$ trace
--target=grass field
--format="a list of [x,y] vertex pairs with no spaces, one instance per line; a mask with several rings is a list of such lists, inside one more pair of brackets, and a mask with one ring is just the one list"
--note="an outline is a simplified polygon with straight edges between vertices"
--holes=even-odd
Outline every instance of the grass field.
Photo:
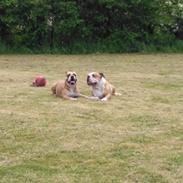
[[[0,183],[68,183],[119,183],[183,183],[183,54],[133,55],[122,54],[124,55],[87,55],[83,56],[23,55],[0,56]],[[86,84],[86,74],[91,71],[99,71],[104,73],[110,82],[116,86],[117,90],[123,96],[113,97],[109,102],[91,101],[82,98],[77,101],[66,101],[52,96],[50,89],[52,83],[64,77],[67,70],[75,70],[80,78],[78,82],[80,90],[83,94],[90,95],[90,89]],[[44,88],[34,88],[29,86],[37,74],[42,74],[47,77],[48,85]]]

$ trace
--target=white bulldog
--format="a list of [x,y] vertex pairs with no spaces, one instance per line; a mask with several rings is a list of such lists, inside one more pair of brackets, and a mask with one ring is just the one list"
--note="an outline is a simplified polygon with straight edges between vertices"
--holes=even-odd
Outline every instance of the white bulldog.
[[117,96],[121,95],[120,93],[116,93],[115,91],[115,87],[108,82],[105,78],[104,74],[102,73],[94,72],[92,72],[88,74],[87,79],[87,84],[92,87],[92,97],[90,97],[90,99],[97,100],[106,101],[113,95]]

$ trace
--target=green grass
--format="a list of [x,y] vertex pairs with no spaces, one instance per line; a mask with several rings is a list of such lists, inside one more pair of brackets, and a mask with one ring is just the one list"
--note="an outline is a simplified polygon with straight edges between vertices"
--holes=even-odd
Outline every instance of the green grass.
[[181,154],[175,154],[171,156],[169,160],[170,160],[170,164],[176,166],[182,166],[183,164],[183,153],[179,153]]
[[[183,161],[182,156],[183,148],[183,119],[182,115],[183,109],[183,54],[151,54],[147,55],[133,54],[111,54],[92,55],[74,55],[70,56],[60,55],[0,55],[0,183],[23,183],[36,182],[47,183],[74,182],[83,183],[87,182],[98,183],[124,182],[157,183],[181,183],[183,179]],[[91,101],[81,98],[76,101],[68,101],[56,98],[52,95],[50,89],[52,84],[59,79],[64,79],[66,70],[75,70],[79,76],[78,86],[83,94],[90,95],[90,89],[86,84],[86,74],[92,70],[103,72],[111,83],[115,85],[117,90],[122,96],[114,97],[107,102]],[[47,79],[48,83],[45,88],[34,88],[29,86],[37,74],[43,74]]]

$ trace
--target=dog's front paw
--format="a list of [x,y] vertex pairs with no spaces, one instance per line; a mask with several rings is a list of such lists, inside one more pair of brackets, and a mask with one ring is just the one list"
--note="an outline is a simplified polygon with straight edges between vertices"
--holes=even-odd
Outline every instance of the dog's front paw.
[[94,100],[99,100],[99,98],[94,96],[90,96],[92,97],[89,97],[89,99]]
[[100,100],[102,101],[107,101],[107,97],[106,99],[105,97]]

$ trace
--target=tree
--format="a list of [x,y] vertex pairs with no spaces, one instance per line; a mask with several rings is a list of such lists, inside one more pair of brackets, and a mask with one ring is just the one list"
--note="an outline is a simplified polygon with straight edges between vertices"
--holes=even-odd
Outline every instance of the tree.
[[174,37],[178,39],[182,38],[183,22],[183,5],[181,0],[108,0],[25,0],[4,0],[0,2],[0,38],[6,45],[17,46],[24,46],[33,49],[48,47],[55,48],[71,47],[76,43],[86,45],[86,43],[91,44],[111,45],[117,48],[117,50],[138,51],[143,44],[148,45],[152,44],[162,46],[172,42]]

